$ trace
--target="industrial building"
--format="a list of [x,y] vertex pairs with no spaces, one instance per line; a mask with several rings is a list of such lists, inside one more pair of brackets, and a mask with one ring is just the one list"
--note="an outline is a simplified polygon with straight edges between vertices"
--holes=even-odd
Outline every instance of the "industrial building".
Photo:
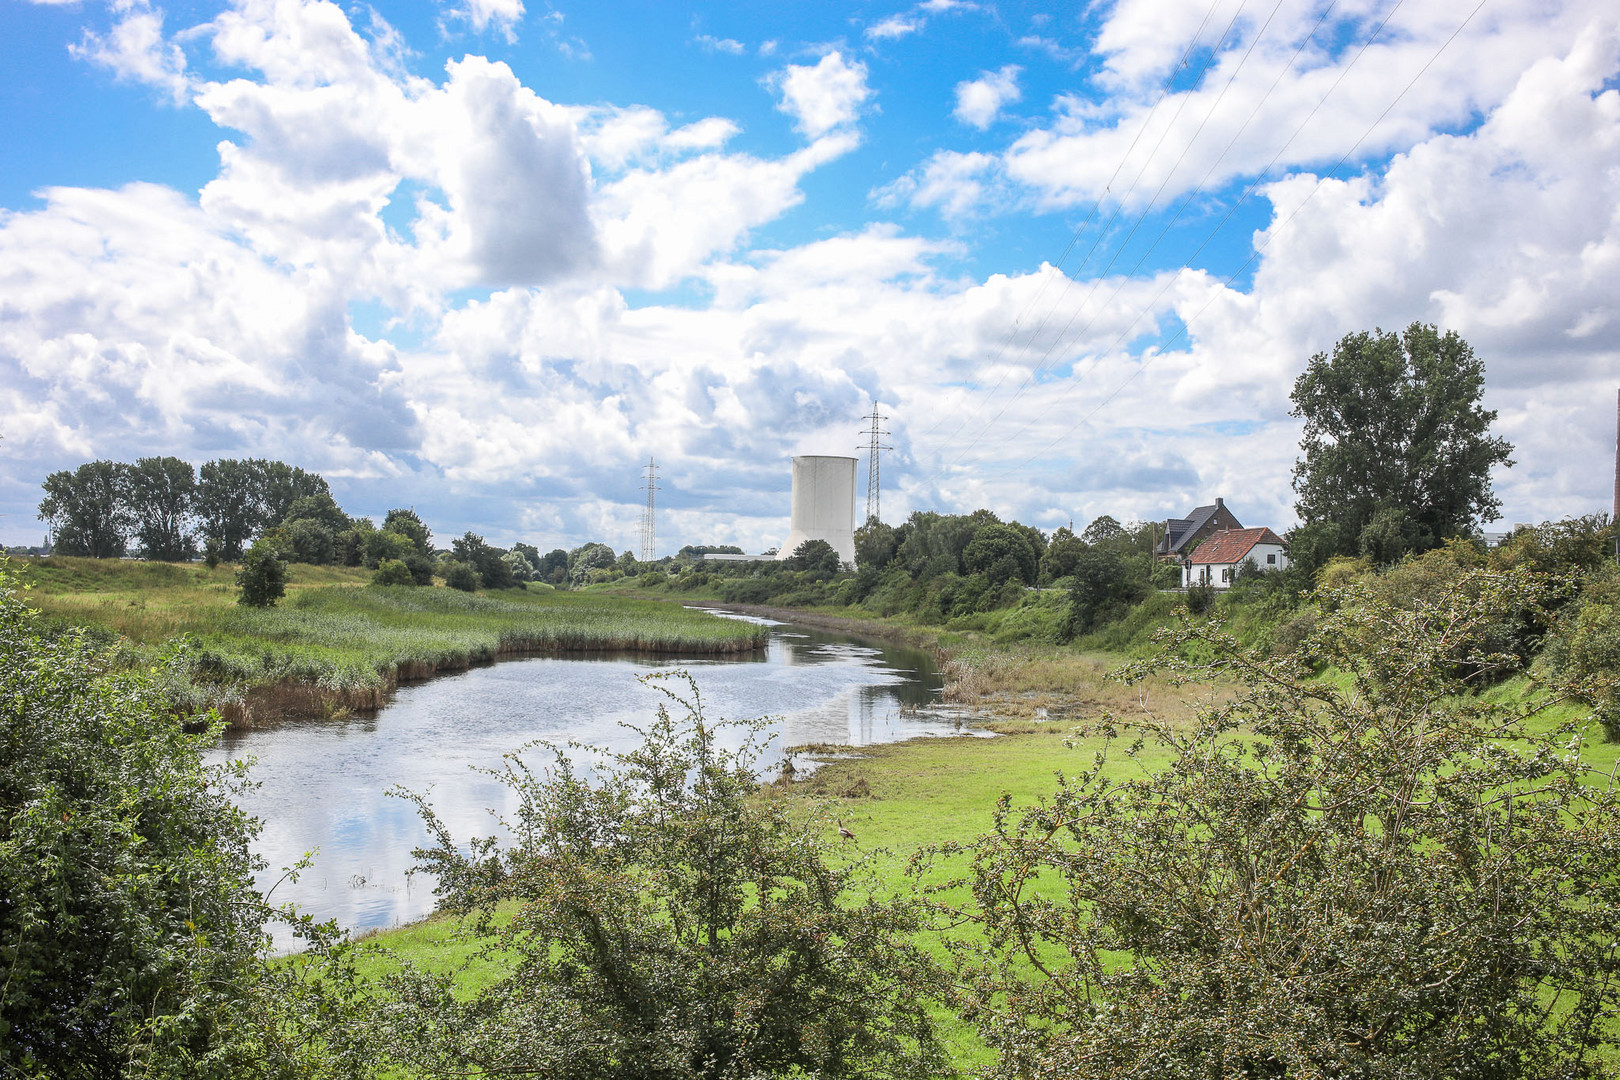
[[855,559],[854,534],[857,459],[853,457],[806,455],[792,458],[792,498],[789,536],[779,549],[778,559],[789,558],[799,546],[809,540],[824,540],[834,548],[843,562],[853,564]]

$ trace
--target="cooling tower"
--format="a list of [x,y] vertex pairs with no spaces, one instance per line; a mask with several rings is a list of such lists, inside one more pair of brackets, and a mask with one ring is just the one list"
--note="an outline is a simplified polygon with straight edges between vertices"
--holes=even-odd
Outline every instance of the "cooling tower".
[[792,499],[790,535],[780,549],[778,558],[787,558],[805,541],[815,539],[825,540],[837,551],[841,561],[854,564],[854,526],[857,458],[850,457],[818,456],[797,456],[792,459]]

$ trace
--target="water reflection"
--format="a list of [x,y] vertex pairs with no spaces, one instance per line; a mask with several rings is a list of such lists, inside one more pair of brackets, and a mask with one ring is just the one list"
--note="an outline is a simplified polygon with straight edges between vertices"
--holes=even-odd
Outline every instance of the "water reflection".
[[413,850],[428,839],[411,804],[387,793],[396,786],[426,794],[454,836],[465,839],[499,830],[494,815],[510,810],[508,793],[484,771],[499,766],[503,755],[533,740],[578,741],[628,750],[637,737],[622,724],[646,724],[664,697],[636,676],[685,668],[695,678],[709,718],[773,717],[765,766],[774,769],[788,746],[815,743],[867,744],[954,731],[951,722],[915,711],[938,700],[940,677],[929,655],[920,650],[797,626],[772,624],[764,654],[737,660],[649,660],[630,657],[514,660],[402,688],[377,717],[285,724],[264,730],[227,734],[214,758],[253,756],[255,788],[244,807],[264,823],[257,847],[272,868],[260,883],[267,888],[307,851],[317,852],[312,867],[276,886],[272,899],[354,929],[385,927],[420,917],[433,909],[432,880],[407,877]]

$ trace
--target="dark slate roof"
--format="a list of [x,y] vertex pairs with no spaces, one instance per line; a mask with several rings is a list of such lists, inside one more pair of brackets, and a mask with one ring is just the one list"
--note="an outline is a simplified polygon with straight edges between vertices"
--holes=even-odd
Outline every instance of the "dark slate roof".
[[1223,530],[1214,533],[1198,546],[1190,561],[1197,565],[1220,565],[1241,563],[1255,546],[1262,543],[1282,546],[1283,540],[1267,527],[1233,530]]
[[1181,554],[1185,543],[1197,533],[1219,509],[1219,504],[1196,507],[1186,519],[1168,519],[1167,524],[1167,535],[1164,542],[1160,546],[1160,550],[1172,554]]

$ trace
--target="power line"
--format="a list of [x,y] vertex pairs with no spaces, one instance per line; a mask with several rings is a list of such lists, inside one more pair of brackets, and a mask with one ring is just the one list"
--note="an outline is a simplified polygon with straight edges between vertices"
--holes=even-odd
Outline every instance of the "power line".
[[[1036,381],[1042,372],[1050,366],[1053,354],[1060,342],[1067,336],[1075,321],[1086,308],[1129,243],[1148,216],[1190,152],[1252,54],[1281,7],[1284,0],[1279,0],[1250,42],[1248,47],[1230,75],[1174,164],[1166,173],[1157,190],[1133,223],[1129,232],[1119,244],[1112,258],[1093,281],[1087,293],[1063,327],[1043,352],[1040,360],[995,416],[990,419],[968,445],[959,450],[955,458],[946,468],[962,460],[984,437],[1006,412]],[[1161,231],[1152,244],[1132,269],[1131,274],[1135,273],[1155,249],[1184,210],[1203,189],[1205,184],[1246,128],[1275,90],[1282,77],[1293,65],[1304,48],[1314,37],[1317,31],[1337,2],[1333,0],[1323,12],[1311,32],[1302,42],[1266,93],[1257,104],[1238,132],[1228,143],[1216,161],[1187,195],[1171,220]],[[1179,107],[1153,151],[1143,165],[1131,187],[1123,198],[1121,207],[1116,208],[1114,216],[1110,219],[1109,226],[1118,218],[1124,199],[1128,199],[1136,184],[1146,172],[1153,159],[1181,112]],[[1216,47],[1197,77],[1200,81],[1234,27],[1243,10],[1240,6]],[[1077,336],[1083,336],[1125,287],[1123,280],[1114,290],[1107,302],[1098,309],[1087,322]],[[1068,278],[1063,292],[1058,299],[1059,304],[1065,298],[1075,282]],[[993,398],[1003,378],[985,399]],[[958,434],[968,424],[965,420],[952,435]],[[1041,326],[1045,325],[1046,318],[1056,311],[1057,304],[1041,322]],[[1082,262],[1080,269],[1089,261],[1089,252],[1086,260]],[[1183,109],[1190,96],[1182,101]]]
[[[1405,1],[1398,0],[1363,42],[1350,63],[1340,70],[1336,79],[1269,162],[1256,173],[1256,178],[1251,182],[1200,244],[1198,248],[1183,264],[1181,269],[1188,269],[1237,211],[1258,188],[1275,165],[1293,144],[1326,102],[1342,83],[1350,71],[1378,38]],[[1476,15],[1487,0],[1482,1],[1429,59],[1401,92],[1396,96],[1362,136],[1356,142],[1318,182],[1317,186],[1305,200],[1296,206],[1284,221],[1271,231],[1271,239],[1292,220],[1327,180],[1332,178],[1343,165],[1360,147],[1384,119]],[[1179,273],[1171,276],[1160,290],[1137,314],[1106,351],[1110,351],[1129,339],[1138,323],[1155,308],[1158,303],[1179,279]],[[1022,424],[1014,433],[1005,437],[1007,442],[1015,439],[1043,419],[1066,398],[1073,393],[1077,386],[1071,386],[1068,390],[1056,395],[1035,418]],[[1141,366],[1098,406],[1078,422],[1084,424],[1098,411],[1116,397],[1150,365],[1155,357],[1149,356],[1143,360]],[[1238,270],[1227,278],[1223,285],[1230,286],[1269,246],[1270,237],[1255,250]],[[1299,54],[1315,35],[1326,15],[1326,11],[1311,33],[1296,51],[1288,67],[1292,67]],[[1180,330],[1162,344],[1160,353],[1186,333],[1191,320],[1185,320]],[[928,479],[933,479],[961,462],[965,455],[965,450],[948,464],[935,471]],[[1045,446],[1035,455],[1025,460],[1021,465],[1027,465],[1067,436],[1061,436]],[[1212,297],[1192,318],[1197,319],[1215,301]],[[1267,94],[1268,98],[1282,77],[1280,73]],[[1132,270],[1139,269],[1147,257],[1145,253]],[[1110,300],[1117,296],[1123,288],[1123,282],[1113,293]],[[1096,315],[1082,329],[1082,333],[1095,322]],[[982,431],[972,445],[976,445],[983,436]],[[1013,467],[1003,465],[1002,469]]]
[[880,438],[891,433],[880,428],[881,422],[890,418],[878,412],[879,404],[874,401],[871,413],[863,417],[863,421],[870,421],[870,427],[866,432],[869,440],[862,446],[868,451],[869,463],[866,521],[881,520],[880,501],[880,452],[884,450],[893,450],[892,446],[883,445]]
[[[1394,108],[1439,58],[1486,4],[1489,0],[1481,0],[1478,4],[1374,121],[1350,149],[1345,152],[1330,170],[1319,178],[1312,190],[1289,214],[1284,220],[1268,232],[1268,236],[1222,284],[1222,289],[1210,297],[1191,318],[1183,320],[1180,329],[1164,342],[1159,352],[1151,356],[1144,357],[1137,369],[1075,424],[1076,429],[1089,422],[1100,410],[1108,405],[1146,370],[1171,345],[1186,335],[1190,326],[1216,301],[1247,268],[1269,248],[1271,242],[1283,231],[1329,180],[1334,179],[1339,170],[1372,134]],[[1003,466],[995,471],[1026,467],[1068,436],[1062,435],[1046,444],[1029,457],[1014,466]],[[1113,344],[1115,348],[1168,289],[1168,283]],[[1037,417],[1020,428],[1018,435],[1046,416],[1056,404],[1055,399]],[[1379,30],[1389,21],[1387,15]]]
[[660,488],[658,483],[657,467],[654,460],[650,455],[648,464],[644,468],[644,488],[646,497],[641,526],[641,543],[640,562],[650,562],[656,561],[655,494]]
[[[1125,167],[1140,140],[1151,125],[1160,105],[1168,95],[1179,72],[1192,54],[1206,26],[1223,0],[1212,0],[1209,9],[1177,62],[1171,66],[1169,74],[1129,145],[1115,167],[1102,193],[1094,201],[1085,219],[1077,226],[1053,267],[1059,271],[1087,228],[1096,218],[1104,198],[1111,193],[1113,184]],[[1023,321],[1035,308],[1051,283],[1051,278],[1046,278],[1035,295],[1024,307],[1001,340],[995,356],[985,364],[975,366],[977,371],[997,364],[1017,335]],[[1099,232],[1077,269],[1085,267],[1120,211],[1116,205],[1115,213]],[[952,409],[941,409],[939,418],[917,438],[925,439],[940,427],[952,413]],[[1029,340],[1033,341],[1045,324],[1050,312],[1031,331]],[[1059,303],[1072,285],[1072,280],[1065,275],[1064,293],[1058,297]],[[991,390],[992,397],[1005,380],[1005,373]],[[953,433],[962,429],[960,423]]]

